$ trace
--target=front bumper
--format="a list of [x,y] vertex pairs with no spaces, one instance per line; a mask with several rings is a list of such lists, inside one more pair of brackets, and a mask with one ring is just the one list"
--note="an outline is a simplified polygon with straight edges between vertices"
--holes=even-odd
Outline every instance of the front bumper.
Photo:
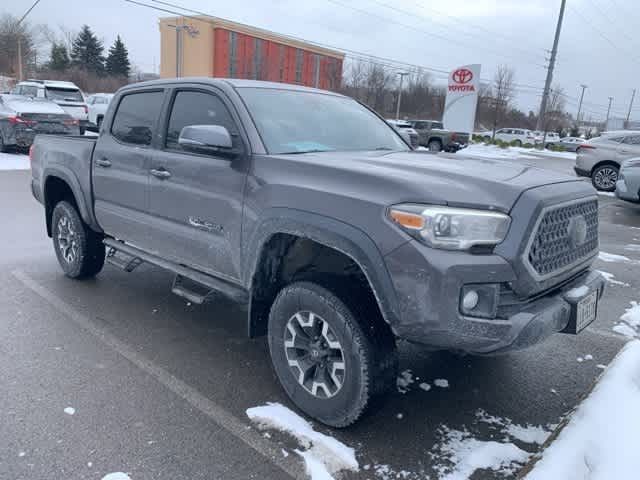
[[[455,350],[478,354],[494,354],[526,348],[542,341],[552,334],[563,330],[569,322],[573,305],[596,289],[600,298],[604,292],[605,280],[599,272],[583,272],[564,283],[529,299],[510,303],[495,320],[465,316],[460,311],[460,292],[464,285],[494,283],[506,285],[517,279],[510,264],[499,255],[474,255],[464,252],[452,252],[432,249],[412,241],[386,256],[387,263],[400,305],[400,318],[392,328],[398,337],[439,349]],[[583,286],[588,287],[580,298],[567,297],[567,291]]]

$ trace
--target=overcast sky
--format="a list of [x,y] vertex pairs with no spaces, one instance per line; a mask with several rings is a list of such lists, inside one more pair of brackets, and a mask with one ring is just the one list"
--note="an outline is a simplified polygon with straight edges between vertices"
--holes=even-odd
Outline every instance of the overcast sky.
[[[518,86],[517,102],[520,108],[537,110],[545,77],[544,63],[550,49],[561,0],[238,0],[230,2],[215,2],[203,0],[165,0],[169,2],[228,19],[338,47],[440,70],[449,70],[459,65],[470,63],[482,63],[482,78],[491,79],[498,64],[507,64],[515,69]],[[612,116],[625,116],[633,88],[639,88],[632,118],[640,119],[640,37],[636,29],[640,22],[640,2],[636,0],[568,0],[554,79],[571,98],[566,108],[575,115],[582,82],[587,85],[584,104],[585,118],[604,119],[609,96],[614,97]],[[119,0],[42,0],[27,19],[33,24],[46,24],[56,32],[61,27],[77,31],[82,24],[88,24],[108,47],[119,33],[129,49],[131,60],[143,71],[157,70],[160,56],[158,18],[168,14]],[[33,0],[13,0],[0,9],[21,16]],[[177,10],[149,0],[138,0],[158,7]],[[434,80],[441,81],[442,76],[434,72]]]

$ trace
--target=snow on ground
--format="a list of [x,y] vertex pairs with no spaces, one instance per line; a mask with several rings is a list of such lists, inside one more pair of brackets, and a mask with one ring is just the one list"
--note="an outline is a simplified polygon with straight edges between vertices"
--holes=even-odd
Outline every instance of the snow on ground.
[[30,163],[29,158],[27,155],[15,153],[0,153],[0,170],[26,170],[30,169]]
[[[578,479],[603,480],[637,478],[640,470],[640,456],[637,449],[640,444],[640,412],[638,408],[640,404],[640,341],[632,341],[626,345],[606,370],[600,380],[591,393],[579,406],[558,436],[542,454],[541,458],[525,478],[525,480]],[[633,315],[640,314],[640,310]]]
[[295,450],[305,461],[306,469],[312,480],[328,480],[333,479],[333,474],[341,470],[359,471],[359,466],[354,449],[347,446],[334,438],[314,430],[310,423],[289,409],[278,403],[270,403],[266,405],[247,409],[246,413],[250,419],[263,428],[273,428],[290,434],[295,437],[306,450]]
[[74,415],[75,413],[75,409],[72,407],[66,407],[63,412],[69,415]]
[[613,279],[616,277],[614,275],[608,272],[603,271],[599,271],[599,273],[600,273],[604,276],[608,283],[615,285],[618,285],[628,287],[630,286],[630,284],[617,280]]
[[490,415],[485,411],[481,409],[476,412],[476,418],[481,422],[498,427],[502,434],[525,443],[542,445],[551,433],[551,427],[545,429],[544,427],[532,425],[521,425],[513,423],[509,418],[504,418]]
[[434,383],[435,386],[442,388],[449,388],[449,383],[447,379],[435,379],[433,383]]
[[566,294],[566,297],[570,299],[578,299],[584,296],[588,293],[589,293],[589,287],[585,285],[569,290]]
[[625,246],[625,250],[635,252],[640,252],[640,244],[629,244]]
[[419,384],[419,388],[420,388],[425,391],[427,391],[427,392],[431,390],[431,386],[429,383],[423,382]]
[[574,161],[576,158],[576,154],[571,152],[556,152],[545,149],[541,150],[518,147],[511,147],[503,148],[493,145],[486,145],[482,143],[474,143],[459,152],[463,154],[481,158],[495,158],[516,159],[516,158],[533,160],[540,157],[565,159]]
[[598,257],[599,260],[610,263],[633,262],[631,259],[625,256],[600,251]]
[[445,439],[435,447],[435,453],[430,454],[438,462],[445,460],[447,464],[437,463],[433,466],[440,480],[467,480],[477,469],[490,469],[503,475],[512,475],[517,469],[517,465],[525,462],[529,457],[529,453],[521,449],[512,443],[502,443],[494,441],[482,441],[472,437],[468,432],[450,429],[445,426],[441,426],[438,433]]
[[620,322],[612,328],[614,331],[630,338],[640,338],[640,304],[632,300],[631,305],[620,318]]
[[115,473],[110,473],[106,475],[101,479],[103,480],[131,480],[131,478],[126,474],[122,472],[113,472]]

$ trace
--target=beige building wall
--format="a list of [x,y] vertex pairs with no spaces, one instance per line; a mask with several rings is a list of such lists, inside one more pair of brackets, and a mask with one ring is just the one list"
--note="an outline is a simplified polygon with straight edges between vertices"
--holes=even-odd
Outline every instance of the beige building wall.
[[188,29],[180,32],[182,44],[181,67],[181,76],[213,76],[213,27],[212,22],[182,17],[161,19],[159,24],[161,45],[160,72],[160,78],[167,78],[176,77],[176,25],[183,27],[187,25]]

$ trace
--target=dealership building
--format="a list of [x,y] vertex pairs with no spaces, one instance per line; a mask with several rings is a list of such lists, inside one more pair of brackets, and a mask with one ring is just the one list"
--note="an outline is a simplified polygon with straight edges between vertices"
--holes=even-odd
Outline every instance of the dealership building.
[[199,16],[195,17],[169,17],[160,19],[161,52],[160,77],[165,78],[181,76],[200,76],[254,79],[297,84],[324,89],[334,90],[340,87],[344,57],[342,53],[268,31],[212,17]]

